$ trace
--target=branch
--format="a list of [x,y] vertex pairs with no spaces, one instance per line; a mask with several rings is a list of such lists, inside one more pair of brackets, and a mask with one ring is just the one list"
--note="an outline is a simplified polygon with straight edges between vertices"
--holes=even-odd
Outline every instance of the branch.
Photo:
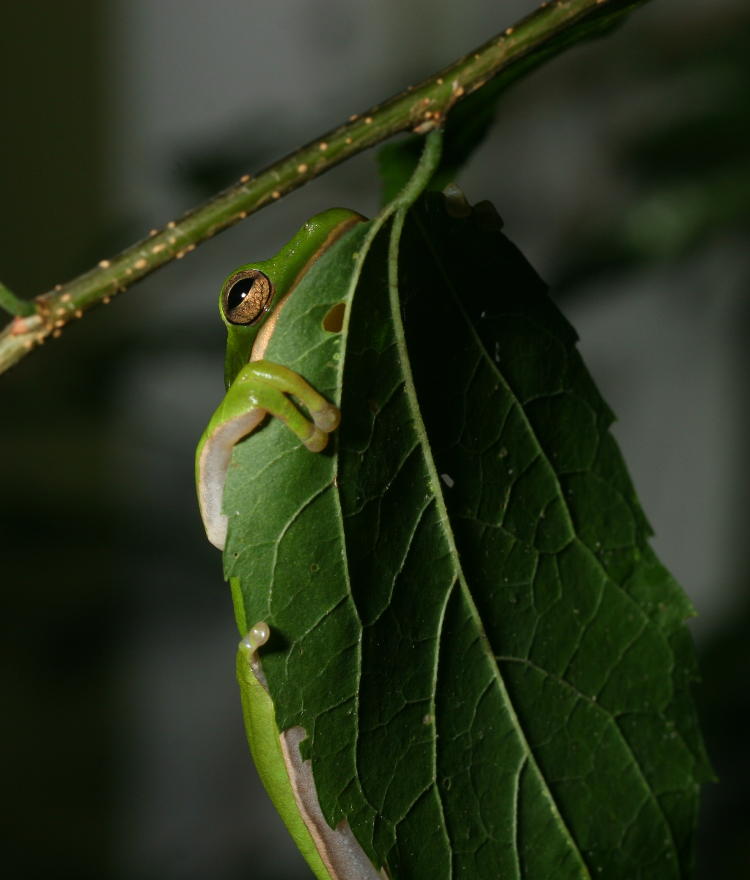
[[346,159],[404,130],[424,134],[441,125],[452,106],[496,77],[503,87],[577,42],[613,27],[622,17],[648,0],[558,0],[543,4],[536,12],[489,40],[485,44],[433,76],[361,114],[350,117],[348,122],[312,141],[261,171],[257,176],[245,175],[233,186],[147,237],[77,278],[40,295],[28,304],[29,315],[22,315],[23,309],[14,308],[15,319],[0,333],[0,373],[9,368],[49,336],[57,337],[71,319],[81,317],[87,309],[110,298],[171,260],[180,259],[205,240],[325,172]]

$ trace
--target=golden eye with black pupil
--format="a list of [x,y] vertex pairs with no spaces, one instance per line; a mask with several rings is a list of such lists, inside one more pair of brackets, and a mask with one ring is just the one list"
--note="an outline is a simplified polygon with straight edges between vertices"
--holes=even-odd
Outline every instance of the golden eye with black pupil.
[[256,322],[268,311],[273,295],[273,286],[269,278],[259,270],[252,269],[239,272],[227,285],[223,296],[222,305],[223,311],[227,321],[232,324],[239,325],[251,325]]

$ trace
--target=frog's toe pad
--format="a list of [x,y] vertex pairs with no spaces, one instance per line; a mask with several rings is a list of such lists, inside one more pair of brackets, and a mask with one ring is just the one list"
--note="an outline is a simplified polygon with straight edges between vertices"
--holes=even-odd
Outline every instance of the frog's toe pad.
[[340,412],[338,408],[330,404],[324,408],[310,413],[316,427],[320,430],[326,433],[330,433],[338,427],[340,420]]
[[328,434],[317,427],[313,426],[310,434],[303,442],[306,448],[312,452],[320,452],[326,447],[328,440]]

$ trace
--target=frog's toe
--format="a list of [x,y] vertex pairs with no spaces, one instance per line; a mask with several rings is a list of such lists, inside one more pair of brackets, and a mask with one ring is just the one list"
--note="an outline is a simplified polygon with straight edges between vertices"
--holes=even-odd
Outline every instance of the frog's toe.
[[326,447],[328,440],[328,434],[324,431],[319,429],[317,426],[311,425],[311,431],[308,437],[303,440],[305,447],[312,452],[320,452]]
[[337,428],[340,422],[340,413],[339,409],[331,404],[329,404],[318,410],[309,412],[317,428],[326,433],[330,433]]

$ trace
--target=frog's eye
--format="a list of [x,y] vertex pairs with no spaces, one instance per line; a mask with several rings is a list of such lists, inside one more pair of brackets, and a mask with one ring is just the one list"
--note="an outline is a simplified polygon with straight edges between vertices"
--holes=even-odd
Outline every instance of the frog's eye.
[[222,311],[227,321],[232,324],[241,325],[250,325],[256,322],[268,311],[273,295],[273,286],[269,278],[262,272],[256,269],[249,269],[240,271],[230,278],[225,286],[222,298]]

